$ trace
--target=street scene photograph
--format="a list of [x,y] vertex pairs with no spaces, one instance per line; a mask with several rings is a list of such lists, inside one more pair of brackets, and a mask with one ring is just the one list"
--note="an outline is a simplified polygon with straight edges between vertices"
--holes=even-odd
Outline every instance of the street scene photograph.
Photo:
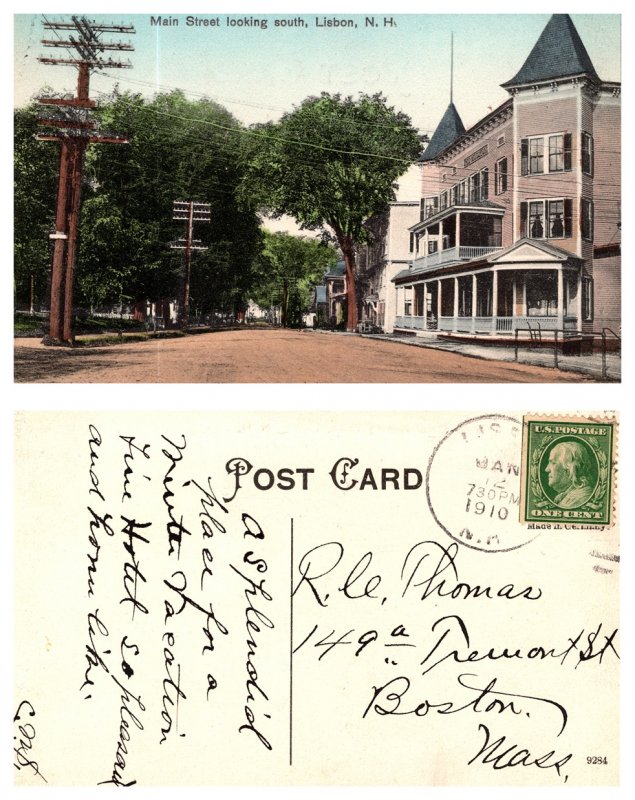
[[14,14],[14,383],[359,383],[612,383],[621,381],[621,16],[617,14],[509,14],[299,13],[114,14]]

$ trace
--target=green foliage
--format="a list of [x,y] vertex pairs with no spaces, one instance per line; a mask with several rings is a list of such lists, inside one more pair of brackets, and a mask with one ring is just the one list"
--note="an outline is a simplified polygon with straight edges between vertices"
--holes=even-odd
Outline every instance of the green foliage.
[[280,121],[252,128],[246,145],[248,165],[242,191],[273,212],[290,214],[307,227],[326,225],[359,242],[364,235],[363,223],[392,199],[393,184],[420,152],[420,140],[407,115],[388,107],[382,95],[362,95],[357,99],[322,93],[321,97],[310,97],[292,112],[285,114]]
[[49,143],[36,141],[35,136],[37,129],[37,107],[33,105],[14,112],[14,239],[15,251],[14,272],[16,303],[23,307],[29,307],[32,279],[35,305],[38,306],[45,302],[48,273],[50,265],[50,241],[48,237],[54,226],[58,157],[56,148]]
[[393,184],[420,152],[420,140],[408,117],[388,106],[382,95],[362,95],[357,99],[324,93],[318,97],[309,97],[295,110],[284,115],[279,122],[253,127],[246,141],[244,156],[247,166],[241,189],[243,198],[254,202],[276,214],[289,214],[308,229],[327,225],[333,230],[346,260],[349,302],[349,327],[354,326],[356,318],[354,247],[365,241],[368,234],[363,223],[383,208],[393,198]]
[[[177,297],[183,268],[183,251],[170,250],[169,242],[184,236],[184,223],[172,221],[172,201],[180,199],[211,203],[212,223],[195,225],[194,234],[210,250],[194,254],[192,266],[196,294],[191,295],[202,312],[216,307],[221,286],[229,309],[246,305],[252,266],[262,244],[258,218],[252,210],[237,207],[235,190],[242,177],[240,158],[241,125],[227,110],[207,99],[189,101],[179,90],[147,100],[138,94],[114,92],[95,113],[101,131],[125,134],[130,143],[90,145],[86,153],[76,277],[75,306],[94,306],[146,298],[154,300]],[[23,304],[33,268],[36,264],[45,282],[50,268],[48,233],[53,224],[56,200],[59,145],[35,142],[37,109],[33,108],[16,111],[16,291]]]
[[282,306],[282,323],[284,327],[288,322],[290,308],[294,309],[296,319],[309,309],[313,287],[320,282],[326,270],[337,261],[337,252],[333,247],[325,244],[318,240],[281,233],[272,233],[265,231],[264,246],[252,287],[251,298],[262,307],[266,308],[274,304]]

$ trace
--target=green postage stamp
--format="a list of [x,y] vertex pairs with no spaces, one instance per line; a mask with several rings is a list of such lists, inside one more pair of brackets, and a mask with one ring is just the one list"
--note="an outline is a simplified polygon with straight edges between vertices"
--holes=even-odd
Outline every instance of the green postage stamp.
[[613,417],[541,417],[524,418],[523,435],[521,521],[542,523],[563,521],[572,524],[611,525],[613,520],[615,453],[617,422]]

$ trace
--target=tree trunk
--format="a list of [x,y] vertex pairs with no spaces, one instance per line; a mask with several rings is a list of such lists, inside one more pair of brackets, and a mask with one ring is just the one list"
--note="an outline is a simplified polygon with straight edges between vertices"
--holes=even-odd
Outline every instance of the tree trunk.
[[347,306],[347,314],[346,331],[353,332],[357,330],[358,320],[357,298],[356,293],[355,270],[355,258],[354,245],[351,237],[340,232],[336,231],[337,238],[343,253],[345,262],[346,274]]
[[288,285],[287,281],[283,281],[282,303],[281,310],[281,323],[283,328],[287,328],[288,324]]

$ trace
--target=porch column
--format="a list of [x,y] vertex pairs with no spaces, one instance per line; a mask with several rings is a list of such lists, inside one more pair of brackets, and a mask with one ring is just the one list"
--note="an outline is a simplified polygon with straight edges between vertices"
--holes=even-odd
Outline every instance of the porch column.
[[477,303],[477,275],[473,273],[472,280],[472,294],[471,313],[472,319],[471,328],[472,332],[476,332],[476,325]]
[[561,331],[564,327],[564,272],[561,266],[557,271],[557,313],[558,327]]
[[493,269],[492,286],[492,332],[496,334],[497,328],[498,304],[498,271]]
[[527,272],[523,273],[522,294],[522,298],[523,316],[528,316],[527,301]]
[[576,309],[577,317],[576,328],[577,332],[582,332],[582,321],[583,323],[582,314],[582,270],[581,267],[578,271],[577,282],[577,298]]
[[442,280],[439,278],[437,281],[437,329],[440,330],[441,328],[440,323],[440,319],[442,315]]
[[[515,319],[517,316],[517,291],[518,273],[514,272],[513,276],[512,287],[512,317]],[[512,333],[514,323],[512,320]]]
[[454,317],[452,325],[453,327],[453,331],[456,331],[458,327],[459,307],[459,282],[458,277],[454,277],[454,290],[453,317]]
[[457,257],[460,257],[460,222],[461,216],[460,212],[457,212],[456,217],[456,242],[455,242],[457,250]]
[[439,224],[439,243],[438,250],[440,251],[445,248],[443,248],[443,222],[442,220]]
[[423,329],[427,331],[427,283],[425,282],[421,285],[423,285]]

